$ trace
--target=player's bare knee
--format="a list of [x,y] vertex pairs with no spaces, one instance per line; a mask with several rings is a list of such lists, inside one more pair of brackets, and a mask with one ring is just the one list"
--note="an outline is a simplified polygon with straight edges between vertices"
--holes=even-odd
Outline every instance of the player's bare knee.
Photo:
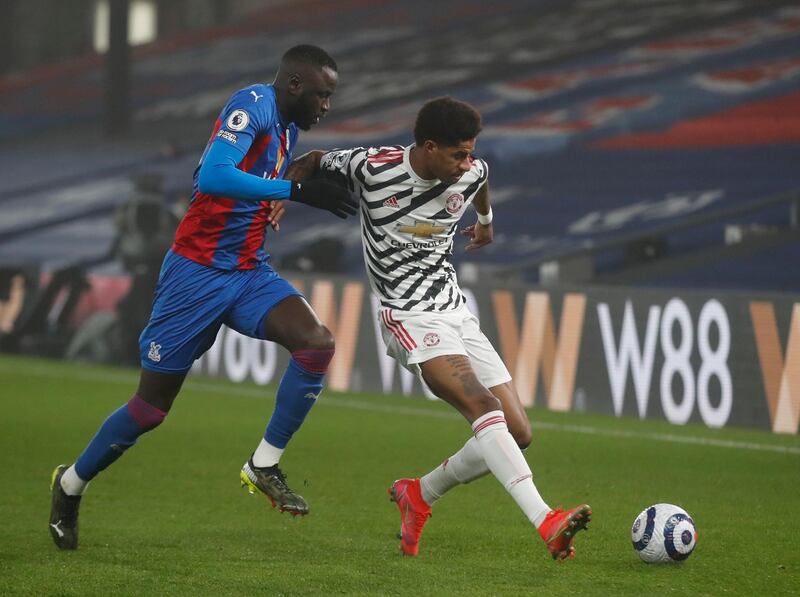
[[321,325],[314,328],[311,332],[306,334],[304,338],[302,349],[309,350],[326,350],[335,351],[335,340],[333,335],[327,327],[323,325]]

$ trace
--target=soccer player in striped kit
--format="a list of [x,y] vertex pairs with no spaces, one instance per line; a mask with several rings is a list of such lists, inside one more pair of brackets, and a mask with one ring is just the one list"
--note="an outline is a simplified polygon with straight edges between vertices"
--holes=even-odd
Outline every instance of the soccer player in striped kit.
[[141,368],[139,387],[132,398],[109,416],[73,465],[59,465],[53,473],[50,533],[59,549],[77,549],[80,499],[88,483],[136,442],[139,436],[161,424],[168,413],[194,360],[211,347],[222,323],[249,337],[275,341],[292,354],[277,391],[276,406],[262,439],[239,473],[242,484],[252,493],[260,491],[279,509],[297,515],[307,514],[310,506],[288,486],[278,463],[286,445],[320,395],[323,378],[334,353],[334,339],[299,292],[273,270],[263,247],[268,226],[277,231],[284,210],[282,200],[290,200],[327,210],[342,218],[355,214],[357,203],[341,188],[324,180],[296,181],[284,179],[300,130],[307,130],[326,115],[338,82],[337,64],[322,48],[301,44],[284,53],[273,84],[255,84],[235,92],[220,113],[194,176],[192,202],[176,233],[174,244],[164,259],[150,319],[140,338]]
[[379,317],[388,354],[422,378],[436,395],[456,408],[470,423],[473,434],[462,448],[425,476],[396,480],[388,491],[401,512],[401,547],[403,554],[415,556],[433,504],[449,490],[491,472],[508,491],[541,536],[554,559],[561,560],[574,556],[574,535],[589,523],[592,511],[586,503],[569,510],[551,509],[539,494],[522,450],[531,443],[531,427],[508,371],[467,307],[450,260],[457,225],[471,203],[477,211],[477,221],[462,231],[469,240],[466,250],[476,250],[492,242],[493,232],[486,163],[473,155],[481,124],[480,113],[467,104],[445,96],[427,102],[418,113],[414,130],[415,145],[308,152],[289,168],[307,177],[321,170],[324,175],[340,179],[360,201],[364,261],[373,292],[381,301]]

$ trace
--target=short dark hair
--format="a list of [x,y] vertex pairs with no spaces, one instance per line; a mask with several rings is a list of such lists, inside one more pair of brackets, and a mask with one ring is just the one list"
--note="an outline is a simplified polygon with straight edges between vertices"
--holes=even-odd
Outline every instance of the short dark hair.
[[337,65],[333,58],[323,49],[315,45],[302,44],[293,47],[286,51],[282,57],[282,63],[297,62],[303,63],[323,68],[327,67],[334,71],[338,71]]
[[417,115],[414,131],[415,142],[419,147],[427,140],[431,140],[443,146],[455,146],[462,142],[476,138],[481,130],[481,117],[478,111],[468,103],[460,101],[448,96],[444,96],[430,100],[424,104]]

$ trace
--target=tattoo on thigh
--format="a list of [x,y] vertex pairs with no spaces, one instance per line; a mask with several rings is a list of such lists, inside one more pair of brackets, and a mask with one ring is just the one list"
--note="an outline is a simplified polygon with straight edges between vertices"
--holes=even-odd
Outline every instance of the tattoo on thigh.
[[453,355],[447,357],[447,361],[453,370],[452,377],[457,378],[461,383],[464,391],[467,396],[471,396],[481,394],[484,390],[483,386],[477,378],[472,369],[468,358],[462,355]]

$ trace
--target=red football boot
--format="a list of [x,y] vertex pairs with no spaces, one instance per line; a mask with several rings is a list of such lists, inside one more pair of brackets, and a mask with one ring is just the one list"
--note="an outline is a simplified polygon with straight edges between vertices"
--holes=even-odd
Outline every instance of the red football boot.
[[592,512],[589,505],[584,504],[567,511],[559,508],[548,513],[538,530],[554,560],[563,560],[574,557],[575,551],[573,544],[575,535],[578,531],[586,529],[591,519]]
[[400,479],[395,481],[388,491],[390,497],[398,506],[401,516],[401,540],[400,547],[404,555],[414,556],[418,554],[420,539],[425,525],[431,514],[431,508],[421,497],[419,477],[414,479]]

